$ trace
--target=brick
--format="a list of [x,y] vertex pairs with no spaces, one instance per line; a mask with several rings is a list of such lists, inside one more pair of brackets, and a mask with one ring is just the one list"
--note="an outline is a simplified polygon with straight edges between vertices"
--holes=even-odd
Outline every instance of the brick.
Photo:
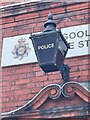
[[12,80],[11,77],[12,76],[3,76],[3,80]]
[[[6,29],[2,30],[2,36],[4,37],[8,37],[13,36],[14,33],[12,32],[14,32],[13,29],[14,28],[8,28],[10,29]],[[16,31],[16,33],[17,33],[17,32]]]
[[26,104],[26,101],[22,100],[20,101],[15,102],[14,106],[16,106],[18,108]]
[[[8,28],[2,29],[2,34],[6,34],[4,32],[10,33],[14,30],[13,29],[12,27],[10,28]],[[13,34],[9,34],[11,35]]]
[[77,71],[81,70],[81,68],[77,66],[72,66],[74,67],[70,67],[70,72],[79,72]]
[[88,8],[89,3],[81,3],[83,4],[71,5],[73,6],[68,6],[67,11],[68,9],[68,12],[77,10],[84,9]]
[[90,76],[88,79],[88,76],[80,76],[78,79],[79,83],[80,82],[86,81],[90,79]]
[[55,84],[62,84],[64,81],[61,79],[55,79],[57,80],[53,80],[52,83]]
[[14,91],[19,89],[19,86],[13,85],[15,86],[11,86],[11,91]]
[[28,79],[22,79],[17,81],[16,80],[16,85],[25,84],[29,83],[30,80]]
[[2,90],[0,90],[0,101],[1,103],[2,94]]
[[20,29],[22,30],[18,30],[18,35],[29,34],[31,31],[33,34],[33,29],[24,29],[26,30]]
[[33,88],[31,91],[31,93],[35,93],[34,94],[40,91],[42,89],[40,88]]
[[88,13],[84,15],[85,19],[89,19],[89,13]]
[[37,13],[30,13],[32,14],[29,13],[27,14],[23,14],[15,17],[15,21],[25,20],[28,19],[35,18],[39,17],[39,14]]
[[58,29],[66,27],[65,24],[65,22],[62,22],[58,24],[57,27]]
[[36,85],[36,87],[43,87],[44,83],[42,82],[37,82]]
[[2,92],[6,92],[11,90],[11,86],[6,86],[8,87],[3,87],[2,90]]
[[9,111],[7,112],[15,110],[16,108],[14,105],[13,107],[9,107]]
[[84,59],[83,61],[82,59],[82,64],[87,64],[85,65],[89,64],[89,60],[88,59]]
[[[44,22],[38,22],[37,25],[37,27],[41,27],[39,26],[43,27],[44,26]],[[36,26],[35,25],[35,27],[36,27]]]
[[23,74],[28,72],[28,74],[31,70],[32,71],[32,69],[30,70],[29,68],[24,68],[25,66],[22,68],[20,68],[16,70],[16,73],[20,73]]
[[8,97],[4,98],[2,98],[2,102],[9,102],[10,100],[10,98]]
[[82,71],[82,75],[84,76],[89,75],[90,71]]
[[79,68],[82,72],[82,70],[87,70],[88,69],[88,65],[84,65],[86,64],[79,66]]
[[71,74],[70,72],[70,77],[74,77],[79,76],[79,73],[77,72],[72,72]]
[[27,95],[20,95],[19,98],[19,100],[26,100],[27,99]]
[[46,86],[53,83],[52,79],[51,82],[49,79],[48,81],[44,81],[44,86]]
[[0,82],[0,89],[2,86],[2,82]]
[[14,22],[14,17],[7,17],[2,19],[2,24],[13,22]]
[[15,94],[14,93],[13,91],[9,91],[7,92],[2,92],[2,97],[8,97],[9,95],[9,97]]
[[9,112],[10,110],[9,106],[7,109],[5,106],[4,110],[3,108],[1,112],[3,113],[4,112]]
[[17,74],[12,75],[10,76],[11,80],[18,80],[19,79],[19,75]]
[[23,74],[19,74],[19,79],[23,79],[27,78],[26,73],[21,73]]
[[25,90],[20,90],[14,91],[15,93],[15,95],[22,95],[30,93],[29,92],[29,90],[27,90],[23,89]]
[[35,73],[32,71],[33,72],[26,73],[26,77],[29,78],[35,77]]
[[60,79],[60,74],[55,74],[57,75],[49,75],[48,78],[50,80]]
[[62,2],[58,2],[58,4],[57,6],[57,2],[52,2],[54,3],[49,5],[52,7],[55,7],[64,5],[64,4],[63,0]]
[[88,12],[88,8],[86,9],[85,9],[77,11],[76,12],[77,16],[79,14],[85,14],[85,16]]
[[42,69],[38,66],[34,66],[36,67],[33,67],[33,71],[36,71],[34,72],[39,71]]
[[17,102],[19,100],[19,96],[12,96],[9,98],[10,100],[11,101]]
[[29,100],[33,98],[34,98],[35,94],[28,94],[27,100],[28,99]]
[[42,71],[38,71],[40,72],[36,72],[36,77],[45,75],[46,74]]
[[[47,20],[47,16],[42,16],[44,17],[40,16],[40,17],[36,19],[35,18],[33,22],[37,23],[37,24],[41,22],[46,22],[45,21]],[[41,25],[43,26],[44,24],[44,23]],[[30,23],[31,23],[31,22],[30,21]]]
[[56,72],[51,72],[45,74],[47,75],[55,75],[60,74],[60,71],[54,71]]
[[7,68],[3,68],[2,71],[3,72],[7,71],[11,71],[13,69],[10,67],[5,67]]
[[0,76],[2,76],[2,71],[0,71]]
[[29,82],[31,83],[27,84],[27,88],[30,89],[34,88],[35,86],[36,88],[35,83]]
[[78,60],[84,60],[89,59],[89,56],[85,55],[86,56],[82,56],[78,57]]
[[3,71],[2,74],[4,76],[11,75],[16,73],[15,70],[10,70],[12,71]]
[[40,16],[47,16],[49,12],[49,11],[54,14],[58,14],[66,12],[65,11],[65,9],[63,8],[54,8],[56,9],[52,9],[48,10],[50,11],[46,10],[40,12]]
[[2,25],[2,28],[8,28],[16,26],[16,23],[15,22],[11,23]]
[[77,20],[84,19],[84,15],[77,15]]
[[2,86],[4,87],[5,86],[9,86],[10,85],[11,87],[12,83],[11,81],[2,81]]
[[39,26],[39,31],[37,27],[35,28],[33,28],[33,32],[39,32],[43,31],[43,26]]
[[31,28],[35,28],[39,26],[35,23],[31,23],[33,24],[29,24],[28,26],[31,30]]
[[31,78],[32,83],[33,82],[46,81],[47,80],[47,76],[41,76],[37,77]]
[[72,22],[68,21],[70,22],[65,22],[65,26],[67,27],[74,26],[82,24],[82,20],[78,20],[74,21],[73,22],[71,21]]

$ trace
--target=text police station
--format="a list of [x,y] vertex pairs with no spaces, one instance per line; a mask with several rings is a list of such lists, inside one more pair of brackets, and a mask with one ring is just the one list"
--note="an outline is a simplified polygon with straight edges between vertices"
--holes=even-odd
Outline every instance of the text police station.
[[[74,43],[75,41],[70,42],[70,40],[77,39],[75,40],[79,39],[78,44],[77,44],[79,48],[81,48],[85,46],[86,47],[88,47],[90,43],[90,39],[88,39],[89,37],[90,37],[90,33],[89,35],[88,30],[80,31],[82,30],[78,31],[77,31],[69,33],[70,34],[65,33],[63,34],[66,40],[68,39],[69,41],[70,49],[74,49],[75,45]],[[86,36],[87,39],[83,39],[81,38],[85,38]]]

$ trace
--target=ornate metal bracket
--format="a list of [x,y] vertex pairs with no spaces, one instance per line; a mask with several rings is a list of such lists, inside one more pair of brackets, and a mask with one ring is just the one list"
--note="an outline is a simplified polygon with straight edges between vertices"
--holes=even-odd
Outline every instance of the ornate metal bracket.
[[62,78],[64,81],[64,83],[69,82],[69,78],[70,68],[67,64],[63,64],[63,66],[61,68],[61,72]]

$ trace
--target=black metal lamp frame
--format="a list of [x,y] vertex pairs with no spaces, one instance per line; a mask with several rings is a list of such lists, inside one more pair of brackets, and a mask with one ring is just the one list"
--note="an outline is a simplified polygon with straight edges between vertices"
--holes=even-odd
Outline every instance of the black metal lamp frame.
[[[43,43],[46,39],[45,37],[45,40],[41,41],[43,40],[39,37],[42,36],[43,36],[44,38],[45,34],[47,35],[50,34],[51,36],[51,33],[55,33],[60,34],[60,40],[61,38],[64,43],[60,43],[62,44],[65,44],[67,49],[65,53],[64,52],[65,56],[64,56],[65,58],[68,49],[69,47],[69,45],[63,36],[60,30],[59,29],[57,33],[56,27],[56,23],[53,21],[53,17],[52,13],[49,13],[48,15],[48,19],[45,23],[44,26],[45,28],[43,32],[38,35],[36,34],[37,35],[32,35],[32,32],[30,35],[30,39],[32,39],[34,47],[35,49],[35,45],[38,43],[35,41],[39,41],[41,43],[42,42]],[[69,75],[70,69],[68,65],[63,63],[63,65],[61,65],[60,69],[59,69],[61,73],[62,77],[62,78],[64,81],[64,83],[69,81]],[[35,50],[37,58],[39,59],[39,57],[37,53],[37,48],[36,46],[36,50]],[[56,69],[52,69],[52,71],[56,71],[58,70],[54,67]],[[49,65],[45,66],[47,67],[47,69],[51,66]],[[59,59],[61,59],[61,56],[59,56]],[[39,60],[39,66],[41,64]],[[44,72],[49,72],[49,70],[48,70]],[[65,47],[63,45],[61,46]],[[40,52],[39,55],[41,55]],[[41,65],[40,67],[42,68]],[[62,48],[64,49],[66,48]],[[64,59],[63,57],[63,61]],[[44,68],[43,70],[45,70]],[[56,38],[57,40],[57,37]]]

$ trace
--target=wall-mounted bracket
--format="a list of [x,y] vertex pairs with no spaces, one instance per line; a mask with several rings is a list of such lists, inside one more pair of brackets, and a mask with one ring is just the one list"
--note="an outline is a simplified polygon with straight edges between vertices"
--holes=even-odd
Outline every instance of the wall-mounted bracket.
[[63,64],[60,71],[61,71],[62,78],[64,81],[64,83],[69,82],[69,78],[70,68],[67,64]]

